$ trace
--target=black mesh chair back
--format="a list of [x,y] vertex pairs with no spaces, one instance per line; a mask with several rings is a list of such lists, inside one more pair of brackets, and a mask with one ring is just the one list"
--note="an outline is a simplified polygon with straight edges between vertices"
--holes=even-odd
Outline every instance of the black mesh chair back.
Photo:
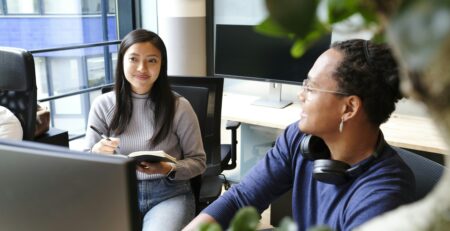
[[[220,142],[221,116],[223,85],[223,78],[207,77],[194,77],[174,76],[170,76],[169,81],[173,89],[185,97],[193,106],[195,111],[195,104],[206,104],[206,110],[197,115],[199,118],[200,126],[202,133],[204,148],[207,155],[207,169],[204,175],[218,175],[222,172],[221,165],[221,146]],[[179,89],[182,87],[187,90],[191,87],[200,88],[204,88],[208,90],[208,98],[195,97],[189,96],[186,92]],[[205,112],[206,118],[201,118]]]
[[415,195],[415,200],[421,199],[432,190],[437,183],[440,179],[445,169],[443,165],[419,155],[404,149],[396,147],[393,148],[398,152],[399,155],[412,171],[415,177],[416,184]]
[[12,111],[19,120],[22,126],[24,140],[33,140],[34,136],[36,121],[37,93],[34,61],[32,54],[22,49],[5,47],[0,47],[0,105],[5,107]]

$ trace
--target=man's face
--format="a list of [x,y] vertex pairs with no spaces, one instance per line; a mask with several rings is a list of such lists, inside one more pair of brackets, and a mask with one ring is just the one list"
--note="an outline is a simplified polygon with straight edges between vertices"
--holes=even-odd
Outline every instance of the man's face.
[[299,98],[302,104],[302,109],[298,125],[301,131],[322,137],[328,134],[339,132],[338,129],[341,118],[340,112],[343,106],[343,96],[337,93],[338,89],[337,83],[332,76],[342,59],[342,54],[334,49],[329,49],[318,58],[309,72],[307,83],[299,94]]

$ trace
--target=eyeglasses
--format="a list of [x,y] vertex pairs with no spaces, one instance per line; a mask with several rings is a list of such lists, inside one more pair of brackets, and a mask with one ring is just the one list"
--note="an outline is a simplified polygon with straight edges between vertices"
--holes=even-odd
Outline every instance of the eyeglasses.
[[307,93],[319,92],[335,94],[347,96],[350,94],[343,92],[339,91],[335,91],[323,89],[316,88],[309,86],[309,80],[307,79],[303,80],[303,81],[301,86],[303,91]]

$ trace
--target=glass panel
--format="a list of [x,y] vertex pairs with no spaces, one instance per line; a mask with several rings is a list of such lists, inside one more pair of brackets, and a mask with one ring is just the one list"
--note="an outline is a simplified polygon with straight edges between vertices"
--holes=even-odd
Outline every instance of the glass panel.
[[43,1],[44,7],[44,14],[81,14],[81,4],[79,0],[63,0],[65,1],[57,0],[45,0]]
[[39,4],[38,0],[6,0],[6,2],[8,14],[35,14],[39,13]]
[[48,88],[47,73],[46,65],[46,61],[45,57],[36,57],[35,55],[34,59],[35,67],[36,80],[37,92],[37,98],[40,99],[45,98],[49,96]]
[[116,1],[114,0],[108,0],[108,9],[109,7],[108,13],[111,14],[115,14],[116,12]]
[[[18,47],[30,50],[59,47],[70,45],[92,43],[118,39],[116,18],[116,14],[108,14],[106,19],[107,25],[104,29],[102,15],[99,11],[97,14],[80,14],[83,6],[82,2],[87,2],[87,12],[96,7],[95,3],[101,0],[90,1],[78,0],[42,0],[42,8],[46,14],[54,14],[50,17],[37,15],[23,15],[20,17],[0,17],[0,31],[8,31],[8,33],[2,33],[0,37],[0,46]],[[24,13],[38,12],[35,5],[39,0],[7,0],[7,9]]]
[[83,14],[100,14],[101,10],[102,10],[101,5],[101,0],[83,0],[83,6],[82,10]]
[[4,2],[0,1],[0,15],[3,15],[4,14],[4,10],[3,3]]
[[[108,45],[107,49],[103,46],[86,48],[34,54],[38,93],[38,99],[42,99],[50,96],[56,96],[73,92],[95,86],[99,86],[111,82],[105,76],[105,60],[108,60],[113,68],[116,65],[110,62],[117,60],[117,49],[118,45]],[[99,95],[101,91],[87,93],[56,99],[51,101],[49,106],[53,120],[53,126],[57,127],[64,130],[68,130],[71,136],[84,133],[90,106],[95,97]],[[105,51],[109,51],[105,56]],[[110,71],[112,77],[112,72]]]
[[103,56],[101,57],[96,57],[88,58],[87,61],[88,84],[89,87],[97,86],[101,85],[105,83],[105,69],[104,60]]
[[113,53],[111,54],[112,64],[112,76],[111,78],[113,82],[115,78],[115,74],[117,63],[117,55],[118,57],[117,53]]

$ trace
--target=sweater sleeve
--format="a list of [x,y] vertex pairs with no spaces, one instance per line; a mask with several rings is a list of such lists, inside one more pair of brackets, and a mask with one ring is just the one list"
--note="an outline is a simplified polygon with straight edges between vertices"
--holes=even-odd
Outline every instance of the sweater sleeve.
[[266,209],[273,200],[280,196],[291,188],[293,176],[292,167],[291,138],[298,130],[293,127],[297,124],[288,127],[284,133],[278,137],[274,147],[268,151],[265,157],[256,164],[241,181],[240,183],[234,186],[228,191],[206,208],[203,212],[208,214],[215,218],[220,224],[224,228],[228,227],[230,221],[237,211],[241,208],[247,206],[253,206],[261,213]]
[[114,104],[112,98],[114,96],[112,92],[104,94],[96,98],[92,104],[89,114],[86,132],[85,139],[85,146],[84,150],[89,151],[100,139],[101,141],[101,136],[99,135],[90,128],[90,126],[94,126],[96,128],[105,135],[109,136],[108,131],[108,126],[106,120],[107,116],[112,112]]
[[176,133],[179,139],[179,143],[183,154],[183,159],[179,160],[176,165],[176,173],[174,177],[175,180],[183,180],[192,178],[203,173],[206,167],[206,155],[203,146],[199,123],[195,113],[192,107],[186,99],[180,96],[177,106],[177,111],[175,115],[174,122]]

